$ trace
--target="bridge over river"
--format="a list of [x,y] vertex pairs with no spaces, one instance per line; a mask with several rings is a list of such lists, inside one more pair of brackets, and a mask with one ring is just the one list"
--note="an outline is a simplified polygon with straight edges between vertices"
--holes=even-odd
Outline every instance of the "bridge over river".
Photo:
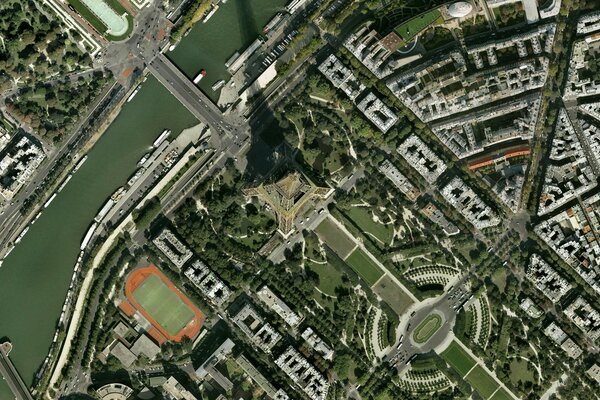
[[28,388],[18,373],[14,365],[8,356],[13,347],[9,341],[4,343],[0,344],[0,373],[7,383],[17,400],[34,400]]

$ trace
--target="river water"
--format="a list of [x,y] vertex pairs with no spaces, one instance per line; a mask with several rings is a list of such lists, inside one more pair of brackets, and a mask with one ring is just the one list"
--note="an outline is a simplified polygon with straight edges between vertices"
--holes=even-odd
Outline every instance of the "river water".
[[[0,268],[0,337],[8,336],[14,346],[10,356],[26,383],[31,383],[34,375],[47,354],[66,294],[82,238],[99,209],[110,195],[135,171],[137,161],[150,149],[153,142],[163,129],[171,129],[175,135],[196,123],[195,119],[154,77],[149,77],[133,100],[126,104],[119,115],[89,153],[88,159],[30,229]],[[0,381],[0,399],[12,399],[5,383]]]
[[283,10],[289,0],[229,0],[219,8],[207,23],[198,22],[174,50],[166,55],[192,80],[204,68],[208,75],[199,82],[200,89],[215,102],[218,98],[218,92],[213,91],[211,87],[216,82],[222,79],[228,82],[230,75],[223,64],[237,51],[242,52],[249,45],[262,33],[264,27],[277,12]]

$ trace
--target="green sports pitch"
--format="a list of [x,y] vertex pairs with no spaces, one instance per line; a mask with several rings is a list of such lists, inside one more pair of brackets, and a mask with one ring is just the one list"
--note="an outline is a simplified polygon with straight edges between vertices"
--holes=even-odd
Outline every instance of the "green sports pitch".
[[133,293],[133,297],[138,304],[170,335],[175,336],[194,318],[194,313],[184,301],[161,279],[156,275],[152,274],[147,277]]

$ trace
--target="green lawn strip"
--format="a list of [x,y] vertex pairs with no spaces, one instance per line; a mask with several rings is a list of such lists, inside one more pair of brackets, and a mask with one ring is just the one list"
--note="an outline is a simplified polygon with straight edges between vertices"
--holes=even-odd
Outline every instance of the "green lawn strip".
[[442,319],[440,315],[436,314],[431,314],[422,321],[417,327],[414,332],[413,337],[416,343],[422,344],[426,342],[436,333],[442,324]]
[[466,375],[476,363],[469,354],[464,351],[456,342],[452,342],[448,348],[443,352],[442,351],[441,357],[462,376]]
[[386,225],[373,221],[371,213],[369,210],[363,207],[353,207],[346,211],[347,216],[363,231],[372,235],[385,244],[390,244],[393,233],[393,229],[388,225]]
[[182,300],[179,296],[175,293],[156,275],[150,275],[144,281],[133,293],[133,297],[146,312],[171,335],[175,335],[185,327],[194,316],[192,311]]
[[403,314],[413,302],[410,296],[398,287],[394,281],[388,276],[383,276],[372,289],[376,293],[380,296],[385,303],[399,316]]
[[375,284],[380,277],[385,273],[377,266],[374,262],[363,250],[358,248],[345,260],[348,265],[353,269],[370,285]]
[[344,259],[357,245],[328,218],[326,218],[321,223],[314,231],[335,253],[337,253],[340,258]]
[[511,400],[513,399],[504,389],[500,388],[489,400]]
[[125,13],[129,14],[128,12],[122,4],[117,0],[102,0],[107,4],[120,15],[127,14]]
[[441,13],[438,9],[434,9],[427,12],[417,16],[397,26],[394,30],[406,43],[411,40],[418,34],[434,22],[441,17]]
[[328,263],[322,264],[318,263],[314,263],[309,261],[308,266],[311,270],[318,274],[319,278],[319,284],[318,286],[319,290],[326,294],[331,296],[335,296],[335,288],[343,285],[340,271],[336,270],[334,266]]
[[485,399],[489,398],[496,390],[499,386],[497,382],[479,365],[466,375],[464,379]]
[[107,29],[106,25],[93,13],[88,9],[86,5],[79,0],[68,0],[69,4],[85,19],[101,34],[103,35],[106,33]]

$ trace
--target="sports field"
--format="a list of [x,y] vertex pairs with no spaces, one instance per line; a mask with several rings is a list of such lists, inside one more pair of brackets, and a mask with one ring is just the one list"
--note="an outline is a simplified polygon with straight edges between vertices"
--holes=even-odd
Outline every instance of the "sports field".
[[438,330],[442,324],[442,319],[440,315],[436,314],[432,314],[428,316],[418,325],[413,334],[414,341],[419,344],[422,344],[428,341]]
[[448,348],[440,355],[445,360],[462,376],[466,375],[476,363],[456,342],[452,342]]
[[186,304],[156,275],[150,275],[144,281],[133,293],[133,297],[138,303],[142,307],[170,334],[174,336],[186,326],[193,318],[194,314]]
[[337,225],[328,218],[325,218],[317,227],[314,231],[319,237],[323,241],[342,259],[346,258],[351,251],[356,247],[356,244],[343,232],[339,229]]
[[478,365],[467,374],[464,378],[482,397],[487,399],[495,392],[499,385],[482,367]]
[[145,318],[168,340],[179,341],[185,336],[193,339],[199,333],[204,317],[198,308],[166,278],[156,266],[150,266],[136,269],[131,273],[126,282],[125,290],[127,299],[131,306]]
[[375,284],[383,274],[383,272],[367,254],[362,250],[362,249],[358,248],[352,252],[345,261],[350,267],[358,273],[360,277],[364,279],[369,285]]

